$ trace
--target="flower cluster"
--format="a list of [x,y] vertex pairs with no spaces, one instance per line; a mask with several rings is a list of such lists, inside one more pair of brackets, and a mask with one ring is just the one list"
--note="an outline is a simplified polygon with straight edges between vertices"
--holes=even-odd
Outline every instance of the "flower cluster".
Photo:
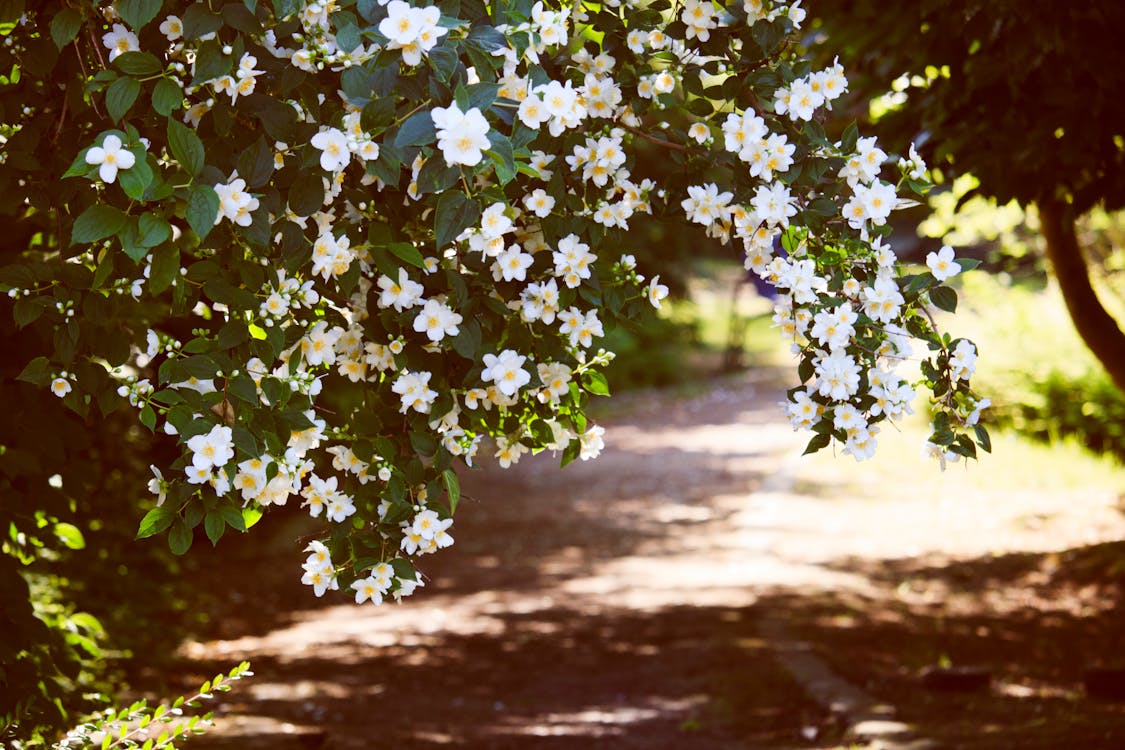
[[[801,384],[784,406],[794,426],[812,431],[810,450],[834,445],[861,460],[873,454],[880,423],[909,413],[916,389],[934,393],[935,431],[930,440],[942,456],[969,456],[988,439],[977,421],[984,404],[969,388],[977,349],[934,330],[928,307],[953,309],[956,294],[942,282],[973,265],[942,248],[918,274],[901,266],[886,241],[890,212],[924,188],[925,165],[912,153],[897,180],[876,140],[830,124],[826,113],[849,84],[839,63],[818,72],[781,58],[785,40],[805,19],[799,2],[565,3],[291,3],[229,4],[220,16],[185,0],[168,0],[158,18],[147,3],[110,3],[82,20],[95,32],[72,37],[84,67],[101,71],[78,85],[118,126],[102,131],[85,124],[63,176],[71,190],[59,216],[74,248],[50,257],[63,271],[50,289],[11,284],[4,288],[28,310],[38,295],[52,296],[35,321],[58,346],[24,373],[79,411],[129,401],[146,427],[176,443],[181,456],[152,480],[159,503],[142,523],[142,536],[168,531],[173,550],[184,552],[200,524],[214,543],[229,528],[244,532],[269,507],[298,501],[325,528],[308,548],[302,579],[318,596],[342,588],[363,603],[402,598],[423,584],[418,560],[453,543],[452,524],[460,496],[457,469],[487,454],[506,468],[543,449],[561,453],[561,463],[595,458],[605,447],[605,431],[586,417],[589,398],[609,394],[603,370],[613,355],[600,347],[614,327],[662,304],[669,291],[651,271],[639,216],[678,220],[738,249],[747,267],[779,290],[774,320],[798,355]],[[914,338],[931,348],[916,383],[897,372]],[[84,378],[74,361],[108,363],[100,377]],[[93,311],[80,325],[72,310]]]

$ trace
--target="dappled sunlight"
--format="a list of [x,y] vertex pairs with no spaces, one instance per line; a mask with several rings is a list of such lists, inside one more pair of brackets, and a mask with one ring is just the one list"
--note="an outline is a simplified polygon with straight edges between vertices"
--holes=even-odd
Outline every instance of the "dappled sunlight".
[[[1075,671],[1017,672],[1020,648],[1040,649],[1107,628],[1117,600],[1112,591],[1081,578],[1103,554],[1089,545],[1125,535],[1115,487],[1096,473],[1060,492],[1000,491],[974,478],[986,475],[988,464],[942,473],[926,463],[927,481],[917,482],[918,467],[895,459],[912,434],[886,436],[891,459],[858,481],[850,459],[800,457],[804,440],[787,426],[775,404],[783,395],[750,376],[693,399],[628,405],[607,419],[609,444],[602,458],[558,472],[550,454],[526,458],[510,470],[464,471],[454,547],[420,566],[427,584],[406,604],[326,606],[310,599],[291,575],[292,602],[277,614],[260,613],[277,624],[270,632],[229,630],[223,638],[184,645],[184,659],[205,665],[240,655],[254,661],[256,684],[224,709],[238,720],[199,743],[204,747],[269,747],[314,728],[330,736],[333,748],[365,747],[362,726],[385,726],[387,747],[586,748],[590,746],[664,748],[810,746],[810,737],[832,738],[835,726],[770,655],[795,646],[863,658],[855,681],[913,691],[908,711],[918,702],[917,673],[949,655],[996,658],[996,701],[1073,703]],[[806,644],[779,643],[762,623],[782,616]],[[294,554],[278,546],[278,554],[257,564],[295,568]],[[254,716],[275,722],[253,737]]]

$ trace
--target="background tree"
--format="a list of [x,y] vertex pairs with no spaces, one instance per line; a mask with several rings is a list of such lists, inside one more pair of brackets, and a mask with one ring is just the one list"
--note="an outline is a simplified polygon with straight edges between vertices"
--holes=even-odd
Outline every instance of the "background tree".
[[1110,211],[1125,207],[1125,57],[1118,36],[1125,22],[1125,5],[1110,1],[1059,2],[997,0],[926,0],[909,4],[870,0],[835,0],[813,4],[812,9],[851,74],[851,90],[861,102],[890,91],[895,80],[908,82],[892,110],[879,118],[879,134],[898,149],[914,141],[931,165],[949,177],[968,173],[979,179],[978,193],[1004,203],[1013,199],[1038,208],[1046,252],[1076,328],[1121,391],[1125,391],[1125,335],[1092,288],[1088,263],[1075,233],[1075,219],[1099,205]]

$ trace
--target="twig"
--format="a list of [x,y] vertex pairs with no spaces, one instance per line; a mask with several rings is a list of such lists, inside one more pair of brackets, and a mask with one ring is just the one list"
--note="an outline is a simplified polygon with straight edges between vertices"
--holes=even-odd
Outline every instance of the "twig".
[[639,129],[620,122],[618,124],[626,130],[647,140],[655,144],[686,153],[691,153],[695,150],[687,146],[656,137]]

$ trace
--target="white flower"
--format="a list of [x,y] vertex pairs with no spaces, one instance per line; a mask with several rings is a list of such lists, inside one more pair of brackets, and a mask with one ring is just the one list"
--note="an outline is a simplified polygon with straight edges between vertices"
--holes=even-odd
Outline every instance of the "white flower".
[[140,50],[139,41],[136,35],[121,24],[114,24],[111,31],[102,36],[103,45],[109,50],[108,58],[111,63],[116,57],[127,52]]
[[187,441],[187,448],[193,452],[192,465],[198,469],[208,470],[212,467],[222,468],[234,455],[232,432],[231,428],[223,425],[216,425],[208,433],[194,436]]
[[60,398],[65,397],[72,389],[70,382],[66,378],[58,377],[51,382],[50,388],[53,394]]
[[178,16],[170,15],[159,25],[159,31],[171,42],[181,38],[183,31],[182,21]]
[[541,188],[537,188],[529,194],[524,197],[523,202],[525,208],[540,218],[545,218],[550,214],[556,203],[556,199]]
[[431,372],[412,372],[407,370],[402,372],[392,385],[393,392],[400,395],[401,403],[400,412],[405,413],[411,408],[421,413],[429,413],[432,403],[438,396],[437,392],[429,388],[428,384],[432,376]]
[[487,382],[494,382],[501,393],[507,396],[515,396],[519,389],[530,381],[530,373],[522,367],[527,358],[510,349],[502,351],[499,355],[485,354],[483,358],[484,369],[481,374],[481,380]]
[[414,320],[413,327],[416,332],[425,333],[431,342],[438,342],[445,336],[456,336],[459,330],[458,326],[463,320],[462,316],[438,300],[432,299],[426,301]]
[[941,247],[937,253],[931,252],[927,255],[926,262],[934,278],[940,282],[957,275],[961,270],[961,266],[954,261],[954,251],[951,246],[946,245]]
[[101,146],[94,146],[87,150],[85,157],[86,164],[99,165],[99,175],[104,182],[111,183],[115,180],[119,169],[129,169],[135,164],[135,157],[132,153],[122,148],[122,142],[117,135],[109,134],[104,139]]
[[460,164],[471,166],[479,164],[483,157],[483,151],[491,147],[487,135],[490,128],[488,122],[478,108],[474,107],[463,113],[455,103],[445,108],[434,108],[430,113],[437,131],[437,144],[449,166]]
[[351,152],[349,148],[347,136],[341,131],[335,128],[326,128],[312,137],[311,145],[321,151],[320,164],[325,171],[334,173],[345,168],[350,160]]
[[668,287],[659,283],[660,275],[655,275],[650,281],[648,286],[647,295],[649,301],[655,309],[661,309],[662,305],[662,300],[668,296],[669,292]]

